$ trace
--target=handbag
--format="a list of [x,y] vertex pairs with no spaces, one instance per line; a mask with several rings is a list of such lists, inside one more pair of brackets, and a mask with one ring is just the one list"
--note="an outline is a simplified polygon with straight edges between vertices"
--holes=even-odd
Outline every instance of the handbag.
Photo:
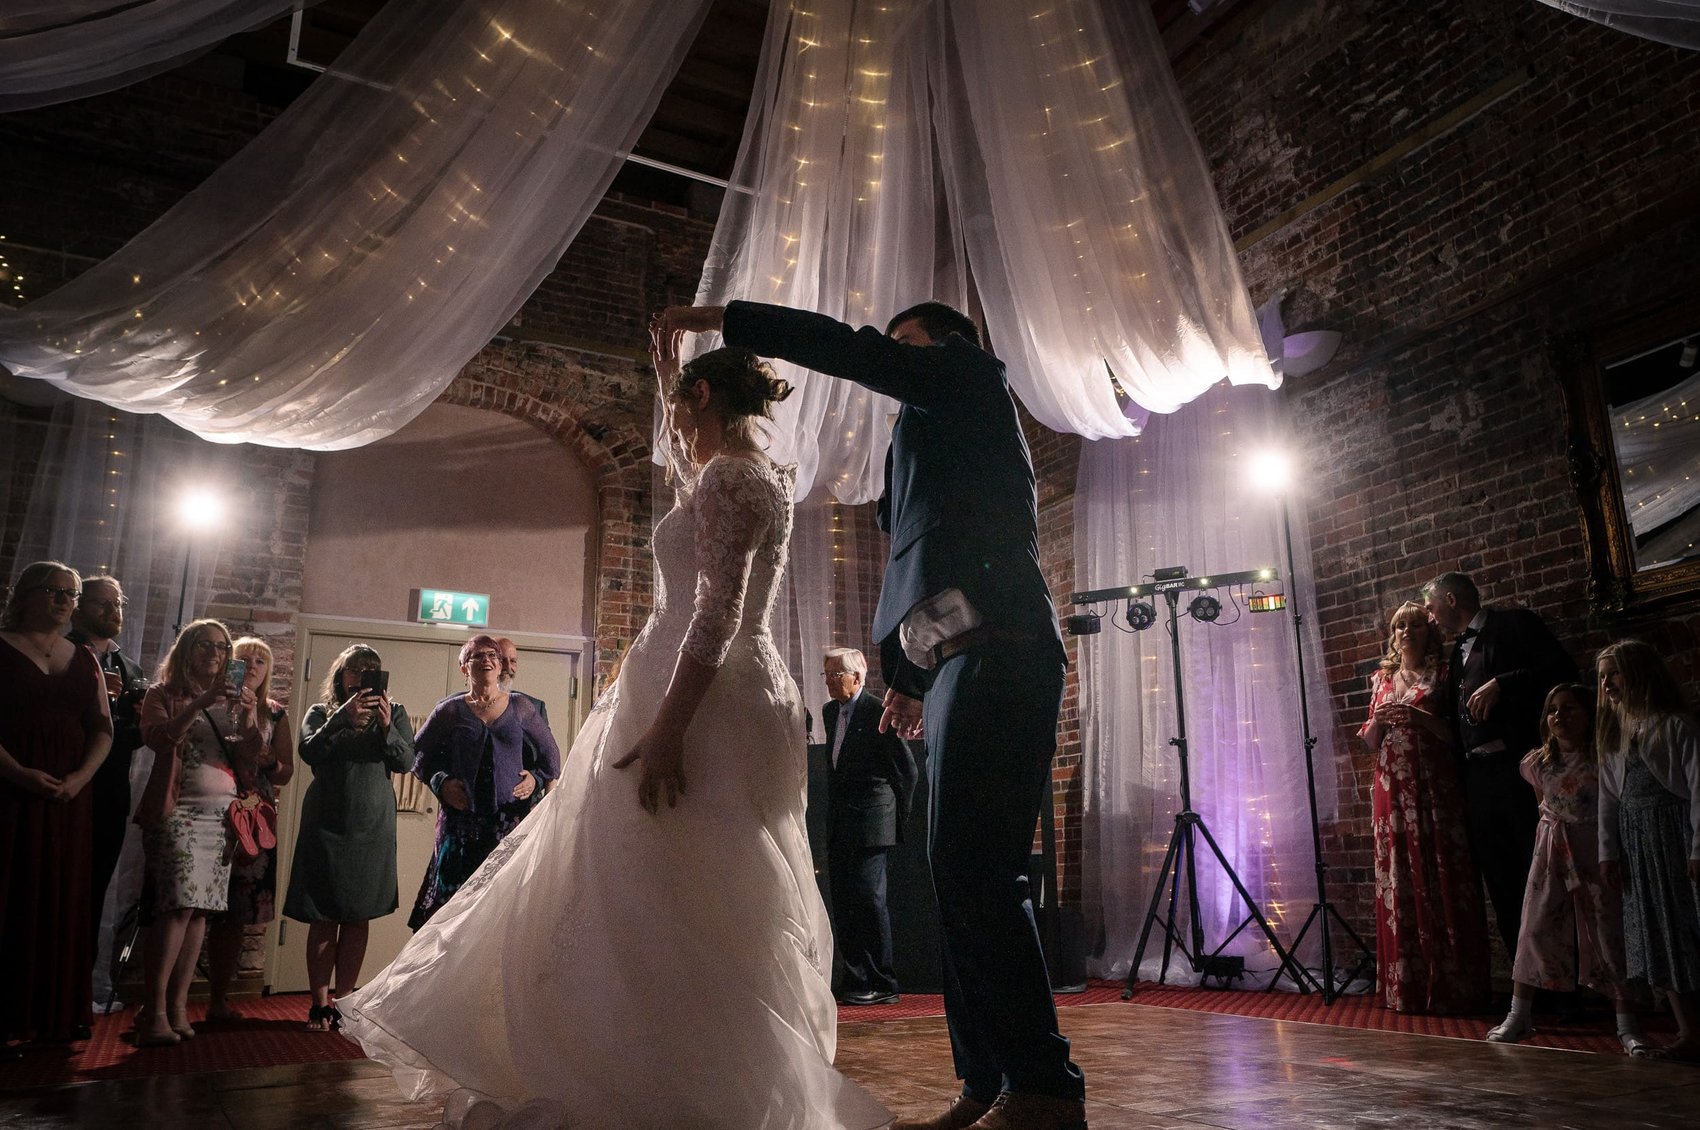
[[[274,804],[256,788],[241,789],[236,799],[231,802],[225,814],[225,822],[233,837],[235,858],[243,862],[250,862],[276,847],[276,810]],[[209,711],[203,710],[209,725],[222,744],[226,740]]]

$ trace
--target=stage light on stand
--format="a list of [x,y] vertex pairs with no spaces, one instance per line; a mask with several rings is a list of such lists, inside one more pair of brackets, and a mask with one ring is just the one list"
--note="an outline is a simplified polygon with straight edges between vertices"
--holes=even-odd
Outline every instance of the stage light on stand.
[[1088,611],[1083,613],[1072,614],[1065,618],[1064,627],[1065,633],[1072,636],[1081,636],[1100,634],[1102,628],[1101,618],[1096,612]]
[[184,530],[192,534],[206,531],[215,527],[223,520],[226,508],[223,497],[209,488],[193,487],[186,490],[178,499],[177,508],[178,521]]
[[1288,454],[1277,449],[1266,449],[1252,455],[1248,465],[1252,483],[1259,489],[1269,494],[1284,494],[1293,483],[1293,462]]
[[1221,613],[1221,602],[1216,598],[1207,594],[1201,594],[1193,598],[1188,607],[1188,614],[1195,620],[1202,623],[1210,623],[1216,621]]
[[1143,601],[1129,601],[1126,610],[1126,620],[1130,628],[1136,631],[1142,631],[1151,627],[1156,621],[1156,612],[1154,607],[1151,603]]
[[1286,598],[1284,593],[1254,593],[1248,600],[1248,608],[1251,613],[1277,612],[1282,611],[1286,608]]
[[178,497],[175,509],[178,525],[186,535],[177,616],[174,633],[180,632],[190,618],[187,612],[188,582],[195,540],[224,523],[227,507],[224,497],[214,490],[200,486],[192,486],[185,489]]

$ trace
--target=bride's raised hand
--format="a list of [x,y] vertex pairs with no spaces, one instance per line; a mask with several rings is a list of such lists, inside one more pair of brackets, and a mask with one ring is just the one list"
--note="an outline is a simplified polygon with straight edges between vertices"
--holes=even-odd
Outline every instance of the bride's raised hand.
[[660,386],[664,392],[669,391],[676,382],[680,371],[679,348],[683,338],[683,331],[670,328],[659,313],[652,319],[650,327],[650,354]]
[[640,760],[642,765],[638,791],[640,804],[652,814],[658,814],[663,797],[669,808],[675,807],[687,789],[683,771],[683,733],[664,726],[652,726],[625,756],[612,764],[614,769],[623,769]]

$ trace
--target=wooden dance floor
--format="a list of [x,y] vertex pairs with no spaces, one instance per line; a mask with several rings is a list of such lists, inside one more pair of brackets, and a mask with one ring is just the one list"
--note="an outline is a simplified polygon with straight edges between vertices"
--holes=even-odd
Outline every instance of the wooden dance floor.
[[[1062,1008],[1063,1027],[1090,1082],[1089,1122],[1093,1130],[1310,1127],[1494,1128],[1517,1126],[1591,1128],[1692,1127],[1700,1117],[1700,1068],[1602,1055],[1192,1012],[1117,1002]],[[159,1130],[316,1130],[320,1128],[429,1128],[438,1122],[435,1108],[401,1102],[387,1073],[364,1060],[98,1082],[0,1093],[0,1129],[87,1127]],[[954,1093],[943,1020],[930,1017],[841,1026],[839,1066],[900,1114],[931,1112]]]

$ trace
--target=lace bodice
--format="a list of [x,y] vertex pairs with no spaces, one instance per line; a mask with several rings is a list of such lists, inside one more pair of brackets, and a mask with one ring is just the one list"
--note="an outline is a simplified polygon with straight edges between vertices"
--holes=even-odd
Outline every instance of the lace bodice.
[[656,528],[654,546],[657,565],[654,608],[648,629],[668,637],[688,608],[673,602],[673,592],[694,581],[694,598],[679,649],[709,666],[721,666],[734,639],[742,635],[765,636],[786,559],[792,516],[793,468],[779,468],[766,459],[719,455],[710,461]]

